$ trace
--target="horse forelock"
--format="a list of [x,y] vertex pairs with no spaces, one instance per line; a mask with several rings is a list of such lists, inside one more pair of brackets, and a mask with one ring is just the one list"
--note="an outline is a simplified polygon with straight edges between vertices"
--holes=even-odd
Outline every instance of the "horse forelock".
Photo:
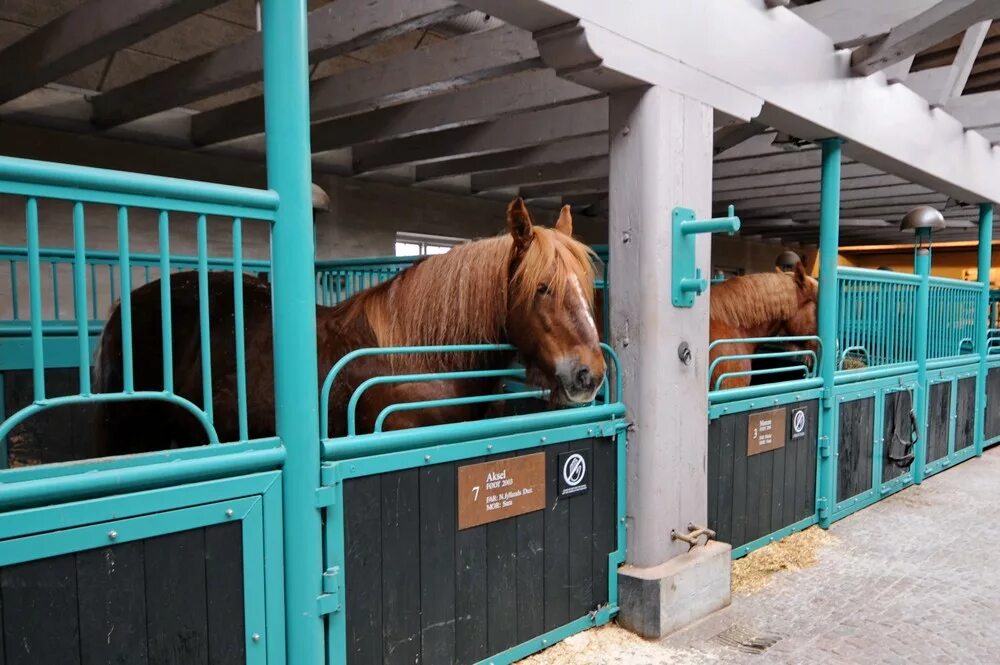
[[711,318],[739,328],[752,328],[769,322],[786,320],[794,315],[799,307],[798,289],[793,276],[787,273],[768,272],[751,274],[730,279],[712,287],[710,297],[710,314]]
[[[591,250],[585,245],[551,229],[535,227],[532,240],[519,256],[514,256],[513,239],[507,235],[464,243],[443,254],[427,257],[383,284],[365,291],[345,303],[348,317],[363,313],[379,346],[440,345],[467,343],[501,343],[506,341],[506,323],[509,305],[523,304],[535,296],[539,283],[546,283],[556,297],[575,296],[575,288],[581,289],[588,303],[592,303],[594,271]],[[392,361],[400,366],[458,367],[467,365],[473,356],[450,354],[395,357]],[[580,286],[574,286],[574,275]]]

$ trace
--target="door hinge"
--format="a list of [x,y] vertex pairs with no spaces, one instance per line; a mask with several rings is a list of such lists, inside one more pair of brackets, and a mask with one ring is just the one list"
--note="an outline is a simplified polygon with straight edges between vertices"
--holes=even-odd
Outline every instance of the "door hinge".
[[337,612],[341,609],[339,593],[339,584],[340,570],[339,566],[333,566],[325,571],[322,576],[322,587],[323,593],[318,597],[319,611],[320,616]]
[[830,441],[828,436],[824,435],[819,437],[818,446],[819,453],[821,458],[825,459],[830,457]]
[[817,509],[817,516],[821,519],[825,519],[828,515],[827,500],[826,497],[817,499],[816,503]]
[[325,486],[317,489],[316,492],[316,506],[319,508],[327,508],[333,506],[336,502],[335,487],[331,486]]

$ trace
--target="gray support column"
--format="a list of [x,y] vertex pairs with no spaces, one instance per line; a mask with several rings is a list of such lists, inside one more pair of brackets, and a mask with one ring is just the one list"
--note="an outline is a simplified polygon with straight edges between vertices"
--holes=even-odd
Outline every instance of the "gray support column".
[[[713,108],[657,86],[614,93],[610,108],[610,224],[609,233],[612,341],[622,361],[624,393],[631,423],[627,460],[627,565],[621,572],[622,623],[648,638],[662,635],[729,603],[729,546],[717,543],[688,552],[688,544],[671,540],[671,530],[686,533],[688,523],[707,526],[707,378],[709,294],[699,296],[693,309],[674,308],[671,301],[671,210],[677,205],[691,208],[704,218],[711,214]],[[697,263],[704,275],[709,275],[710,239],[699,238]],[[688,365],[679,359],[678,346],[685,341],[691,349],[692,359]]]

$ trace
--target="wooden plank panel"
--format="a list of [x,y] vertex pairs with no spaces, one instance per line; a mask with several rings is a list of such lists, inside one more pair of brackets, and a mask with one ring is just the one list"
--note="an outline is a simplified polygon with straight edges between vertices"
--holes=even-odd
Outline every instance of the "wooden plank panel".
[[419,554],[419,478],[417,469],[382,474],[382,583],[381,587],[383,611],[382,626],[383,662],[387,665],[419,662],[420,646],[420,584],[419,573],[413,565]]
[[133,663],[140,665],[148,664],[144,543],[138,541],[81,552],[76,556],[80,619],[80,650],[82,665],[105,665],[109,663]]
[[616,537],[617,522],[616,507],[616,487],[617,483],[616,450],[615,437],[599,440],[594,443],[593,464],[593,507],[594,511],[593,524],[594,533],[593,546],[593,566],[594,588],[593,598],[596,605],[608,603],[609,554],[617,548]]
[[753,456],[750,460],[757,460],[757,474],[754,480],[750,480],[748,475],[748,483],[755,487],[754,491],[756,503],[755,515],[756,529],[749,539],[755,539],[770,534],[771,510],[771,499],[773,479],[773,467],[774,451]]
[[46,664],[71,665],[80,663],[78,604],[75,555],[70,554],[5,567],[0,574],[0,584],[4,605],[4,641],[6,648],[6,664],[11,665],[31,665]]
[[[766,454],[759,454],[751,456],[747,456],[744,464],[746,469],[746,482],[745,501],[746,525],[741,544],[752,540],[759,536],[760,499],[762,472],[761,468]],[[745,449],[746,445],[745,439],[741,438],[734,443]],[[747,418],[749,428],[749,413],[746,413]]]
[[345,585],[345,608],[348,662],[354,665],[382,665],[382,596],[380,591],[382,580],[381,486],[380,476],[370,476],[348,480],[344,483],[345,547],[344,575]]
[[928,411],[928,440],[926,448],[926,462],[930,463],[947,456],[950,430],[951,415],[950,410],[952,383],[948,381],[930,385]]
[[1000,436],[1000,367],[988,369],[987,380],[987,404],[985,424],[985,433],[987,440],[999,436]]
[[802,496],[801,511],[796,517],[796,521],[807,517],[816,513],[816,476],[818,460],[818,435],[819,401],[812,401],[807,412],[807,434],[798,454],[804,449],[806,458],[804,465],[796,469],[796,486],[801,489]]
[[569,612],[569,505],[567,501],[559,499],[556,470],[558,463],[558,454],[568,450],[567,444],[553,444],[546,449],[547,487],[547,495],[544,542],[544,627],[546,631],[555,629],[569,622],[571,618]]
[[[4,641],[5,625],[4,621],[3,598],[2,587],[0,587],[0,665],[6,665]],[[0,580],[2,580],[2,571],[0,571]]]
[[731,543],[734,547],[744,544],[748,541],[748,513],[749,509],[747,500],[748,464],[746,441],[748,430],[748,413],[735,414],[733,445],[734,454],[733,459],[734,476],[733,481],[733,526]]
[[[517,643],[517,558],[517,519],[507,518],[487,524],[487,577],[488,581],[487,596],[487,638],[489,653],[494,654],[506,650]],[[497,459],[510,456],[504,455],[493,458]]]
[[718,473],[715,480],[717,497],[718,511],[717,527],[710,527],[717,531],[717,537],[724,542],[730,542],[733,533],[734,499],[734,451],[736,426],[739,414],[732,414],[719,419],[720,424],[719,441],[719,464]]
[[206,594],[205,539],[203,529],[195,529],[161,536],[144,541],[145,557],[145,577],[147,601],[147,626],[149,662],[153,665],[208,665],[208,640]]
[[516,611],[517,637],[518,644],[544,633],[544,566],[543,548],[544,544],[544,510],[515,517],[517,534],[516,587],[517,607]]
[[976,384],[976,377],[970,377],[957,380],[957,386],[955,450],[961,450],[974,444],[975,434]]
[[840,403],[837,478],[837,492],[836,501],[843,501],[871,488],[874,403],[874,397]]
[[243,525],[235,521],[205,528],[205,557],[207,596],[206,601],[207,607],[210,665],[239,665],[246,662],[245,617],[244,600],[245,596],[243,560]]
[[785,438],[786,442],[785,446],[770,453],[772,468],[770,483],[771,502],[770,507],[770,523],[768,527],[768,533],[772,533],[786,525],[783,521],[783,513],[784,491],[786,471],[786,460],[789,455],[794,455],[796,450],[801,444],[801,440],[792,441],[791,436],[792,429],[791,406],[787,410]]
[[456,487],[455,464],[440,464],[420,469],[420,561],[421,663],[451,662],[455,652],[455,593]]
[[721,465],[721,419],[709,420],[708,430],[707,483],[708,502],[707,511],[709,528],[716,530],[718,537],[719,531],[718,527],[719,507],[719,488]]
[[[487,656],[487,555],[486,524],[458,531],[456,535],[456,638],[455,661],[461,665],[474,663]],[[484,461],[485,458],[473,458],[461,463],[472,464]]]
[[[810,445],[815,446],[815,440],[808,437],[804,440],[789,441],[786,446],[784,469],[784,479],[782,489],[782,501],[781,520],[786,525],[795,522],[800,511],[800,506],[796,499],[801,496],[802,491],[800,487],[801,481],[799,466],[799,457],[805,454],[804,448]],[[788,418],[789,424],[792,418]]]
[[[594,609],[593,598],[593,588],[594,584],[592,548],[593,538],[593,476],[590,480],[591,487],[588,491],[569,498],[569,610],[571,619],[579,618]],[[593,439],[570,443],[569,451],[580,451],[589,458],[593,467]]]
[[887,482],[904,474],[906,470],[889,459],[890,445],[895,437],[904,442],[909,442],[911,430],[910,412],[912,408],[912,400],[910,391],[898,391],[885,395],[885,402],[883,424],[883,454],[882,483]]

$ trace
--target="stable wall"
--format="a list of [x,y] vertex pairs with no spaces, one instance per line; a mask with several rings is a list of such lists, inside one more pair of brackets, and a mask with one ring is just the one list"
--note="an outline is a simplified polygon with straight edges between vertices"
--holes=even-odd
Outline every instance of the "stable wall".
[[[932,274],[936,276],[967,280],[977,280],[977,250],[976,243],[962,243],[935,244],[932,249]],[[841,255],[857,267],[876,269],[885,265],[895,271],[913,273],[913,245],[906,245],[881,249],[863,249],[841,248]],[[993,268],[990,272],[991,288],[1000,288],[1000,268]],[[993,242],[992,266],[1000,266],[1000,242]]]

